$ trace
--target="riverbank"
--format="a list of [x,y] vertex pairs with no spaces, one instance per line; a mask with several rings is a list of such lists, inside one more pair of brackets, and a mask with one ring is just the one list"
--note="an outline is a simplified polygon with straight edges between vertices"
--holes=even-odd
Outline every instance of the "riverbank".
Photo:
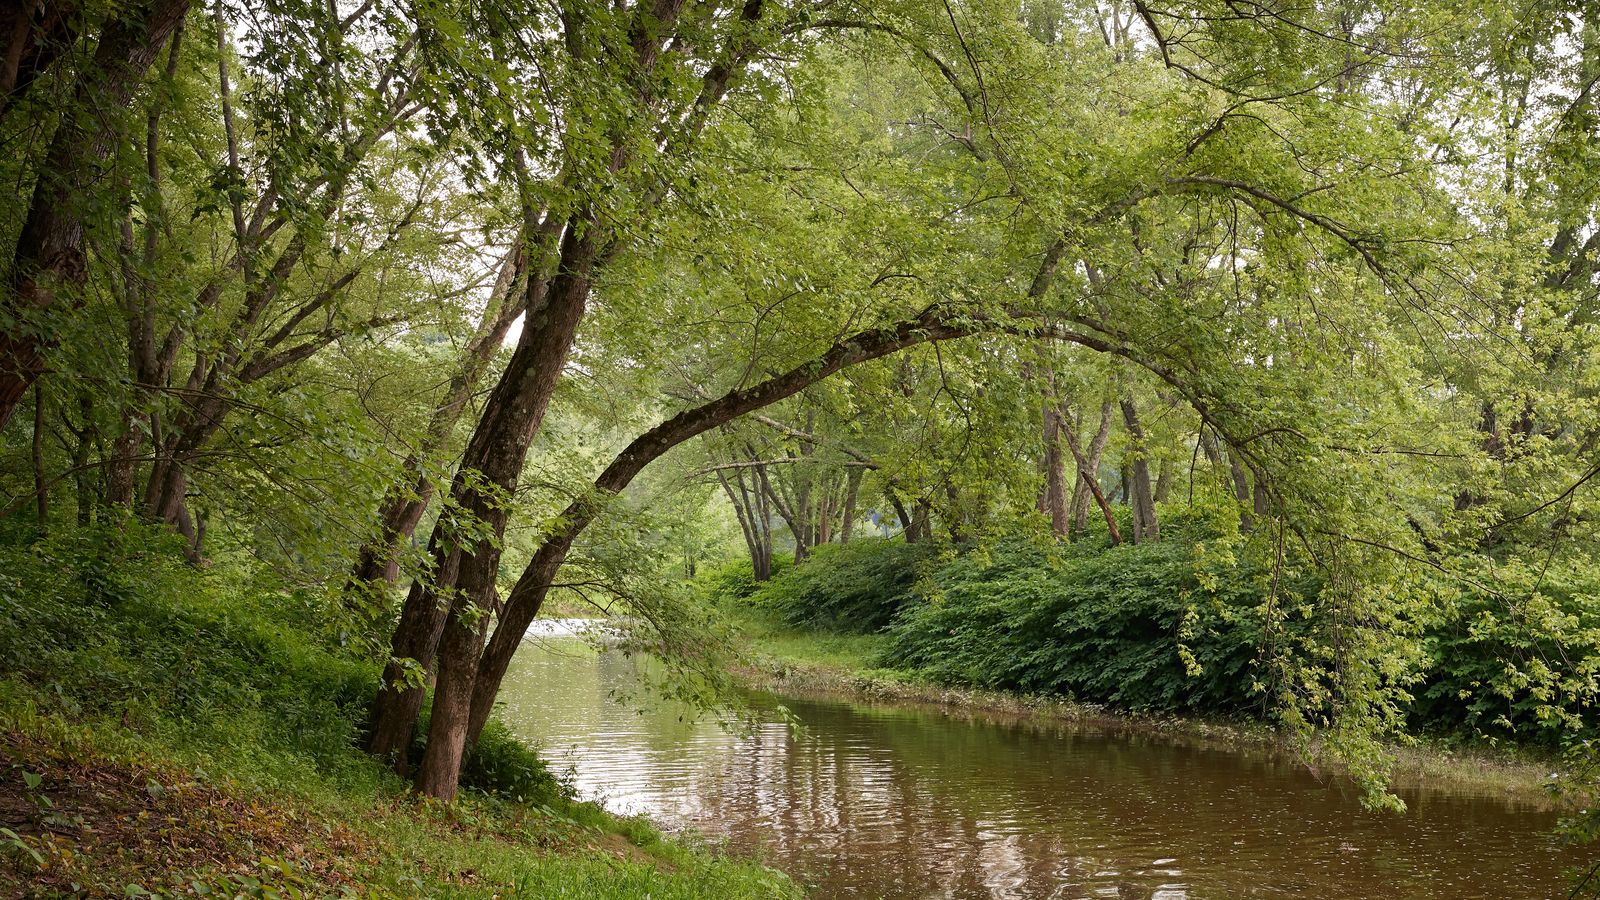
[[0,895],[21,897],[334,896],[401,898],[535,896],[545,898],[789,898],[799,893],[783,874],[663,835],[644,820],[613,816],[593,804],[552,797],[533,803],[468,793],[449,806],[411,796],[401,781],[353,750],[335,769],[254,767],[249,762],[259,747],[197,749],[112,722],[80,722],[44,715],[7,680],[0,692]]
[[249,897],[468,898],[789,898],[799,891],[785,875],[709,847],[665,837],[645,821],[614,816],[575,796],[539,755],[492,720],[463,772],[463,790],[449,806],[418,797],[387,765],[360,750],[366,711],[380,678],[376,653],[307,623],[332,615],[321,596],[274,589],[223,563],[197,570],[175,554],[155,552],[132,529],[107,533],[99,545],[72,538],[0,545],[0,897]]
[[[931,707],[955,714],[995,719],[1071,723],[1111,731],[1160,735],[1167,739],[1298,757],[1296,749],[1262,721],[1137,713],[1063,699],[940,685],[908,672],[876,666],[884,641],[879,635],[828,634],[790,628],[747,606],[729,610],[750,651],[738,672],[744,685],[788,696],[837,698],[863,702]],[[1559,811],[1566,807],[1549,787],[1560,761],[1526,750],[1448,747],[1420,738],[1412,745],[1390,745],[1387,749],[1393,759],[1392,782],[1396,790],[1493,794],[1520,805]],[[1320,757],[1314,750],[1311,760],[1300,760],[1321,777],[1339,777],[1337,766]]]

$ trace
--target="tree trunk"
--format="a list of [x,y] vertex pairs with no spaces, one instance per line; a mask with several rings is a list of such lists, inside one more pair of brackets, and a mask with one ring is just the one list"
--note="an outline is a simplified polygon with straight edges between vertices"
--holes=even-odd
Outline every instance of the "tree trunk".
[[1130,500],[1134,513],[1135,543],[1159,541],[1159,526],[1148,462],[1148,451],[1145,433],[1142,427],[1134,400],[1125,397],[1120,403],[1125,425],[1132,439],[1128,480],[1131,491]]
[[1040,509],[1048,518],[1052,533],[1059,538],[1069,537],[1071,520],[1068,515],[1064,458],[1062,452],[1061,418],[1064,414],[1062,407],[1053,397],[1047,397],[1043,405],[1043,463],[1045,483],[1039,502]]
[[465,743],[468,703],[481,649],[476,628],[469,624],[474,610],[486,610],[493,594],[507,509],[498,497],[514,495],[527,450],[543,419],[586,306],[596,251],[597,227],[593,222],[566,229],[558,271],[541,308],[530,307],[519,344],[487,403],[452,486],[453,504],[478,521],[490,537],[464,545],[439,650],[438,680],[430,724],[428,748],[416,780],[418,790],[445,800],[454,798]]
[[[13,324],[0,338],[0,429],[6,424],[24,393],[45,369],[44,351],[54,342],[50,330],[28,324],[61,301],[75,307],[82,301],[76,295],[87,275],[83,233],[94,204],[85,196],[86,186],[96,182],[91,173],[107,160],[122,131],[122,114],[149,65],[188,12],[189,0],[146,0],[125,10],[105,23],[92,61],[83,67],[68,111],[63,115],[44,159],[15,248],[10,267],[10,285],[0,309]],[[114,187],[110,207],[115,210],[128,204],[127,189]]]
[[758,483],[753,489],[746,482],[742,469],[734,469],[731,481],[724,470],[717,470],[717,477],[734,510],[751,559],[753,577],[756,582],[765,582],[771,578],[772,544],[769,518],[764,495]]
[[368,723],[367,749],[373,754],[390,760],[398,775],[407,776],[409,765],[407,754],[425,693],[424,686],[406,681],[407,667],[402,661],[411,660],[417,672],[426,673],[432,669],[446,616],[432,585],[453,582],[460,557],[457,553],[444,554],[442,566],[425,578],[419,577],[413,581],[391,641],[390,658],[384,670],[382,684],[374,700]]
[[1254,526],[1254,500],[1248,471],[1236,451],[1229,448],[1226,454],[1235,498],[1241,508],[1241,530],[1250,531]]
[[77,2],[39,2],[35,0],[14,0],[0,9],[0,84],[0,121],[60,56],[77,41],[82,18]]
[[863,477],[863,470],[859,467],[851,467],[848,472],[845,499],[841,516],[841,521],[839,533],[839,543],[843,545],[848,544],[852,536],[854,525],[857,515],[857,505],[860,485]]
[[[1072,528],[1080,532],[1086,529],[1088,511],[1090,500],[1103,501],[1104,497],[1094,498],[1090,488],[1098,486],[1091,484],[1097,477],[1110,436],[1113,416],[1111,403],[1106,401],[1102,403],[1098,429],[1079,465],[1079,472],[1072,500]],[[1073,453],[1076,460],[1081,452],[1075,447]],[[1090,474],[1087,478],[1082,474],[1085,470]]]
[[[1080,482],[1096,502],[1101,511],[1108,530],[1109,539],[1112,546],[1120,545],[1122,537],[1113,512],[1099,485],[1096,471],[1090,468],[1090,461],[1080,449],[1081,445],[1069,419],[1063,417],[1058,420],[1068,447],[1072,453],[1078,466],[1078,475]],[[1102,415],[1102,431],[1106,430],[1110,403],[1103,404]]]

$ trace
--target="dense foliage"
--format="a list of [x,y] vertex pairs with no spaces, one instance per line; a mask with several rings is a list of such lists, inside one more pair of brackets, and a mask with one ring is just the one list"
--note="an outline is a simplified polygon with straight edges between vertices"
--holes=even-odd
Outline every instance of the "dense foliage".
[[[1270,710],[1266,644],[1304,641],[1320,584],[1277,584],[1278,603],[1302,610],[1280,619],[1276,636],[1262,626],[1273,585],[1270,571],[1226,551],[1227,537],[1203,519],[1175,518],[1163,542],[1113,547],[1087,540],[1066,545],[1015,536],[988,546],[939,549],[888,539],[867,539],[830,549],[758,586],[747,585],[748,564],[713,573],[705,582],[714,595],[767,611],[789,626],[813,630],[885,634],[880,664],[947,684],[1064,696],[1126,710],[1257,716]],[[1598,584],[1546,585],[1537,639],[1506,621],[1508,613],[1493,597],[1438,586],[1437,603],[1407,625],[1422,648],[1403,711],[1413,729],[1463,740],[1560,745],[1574,735],[1594,737],[1595,597]]]
[[[0,521],[30,548],[6,577],[6,669],[32,680],[45,665],[83,708],[148,703],[200,720],[285,721],[330,747],[357,737],[436,799],[452,800],[477,746],[501,746],[489,725],[502,678],[546,599],[615,613],[704,695],[721,694],[719,622],[690,597],[685,578],[744,549],[751,582],[790,623],[829,629],[892,627],[897,660],[953,680],[1077,694],[1147,708],[1255,709],[1305,746],[1320,738],[1382,803],[1387,741],[1418,725],[1589,750],[1596,694],[1600,403],[1600,24],[1587,1],[1346,0],[1294,5],[1206,0],[718,0],[406,3],[401,0],[42,0],[0,15],[0,177],[15,187],[0,199]],[[257,665],[210,674],[178,649],[190,637]],[[171,622],[147,605],[192,592]],[[302,661],[287,628],[330,655]],[[84,669],[68,635],[106,658]]]
[[759,597],[757,602],[772,609],[789,625],[822,630],[873,631],[887,625],[904,606],[915,598],[917,581],[932,556],[933,547],[879,538],[866,538],[843,545],[822,546],[803,566],[775,566],[775,578],[763,585],[747,584],[741,576],[749,569],[738,562],[714,579],[716,592],[725,597]]

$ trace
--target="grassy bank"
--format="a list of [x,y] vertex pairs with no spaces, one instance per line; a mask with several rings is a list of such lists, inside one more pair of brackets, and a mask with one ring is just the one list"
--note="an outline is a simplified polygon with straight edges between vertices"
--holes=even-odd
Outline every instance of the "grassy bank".
[[[1081,723],[1103,729],[1159,733],[1177,740],[1201,740],[1256,752],[1291,754],[1296,751],[1262,722],[1248,718],[1124,711],[1105,705],[1016,692],[973,689],[940,684],[916,672],[879,665],[889,639],[886,635],[818,632],[789,625],[770,612],[739,604],[729,604],[727,612],[749,643],[749,663],[740,673],[748,685],[792,696],[813,696],[940,707],[995,719],[1032,718]],[[1391,745],[1394,787],[1401,789],[1490,792],[1542,809],[1562,806],[1550,790],[1549,775],[1557,759],[1534,750],[1453,747],[1420,739],[1414,745]]]
[[574,797],[536,754],[493,722],[463,776],[468,789],[450,807],[417,798],[387,767],[358,750],[366,701],[376,683],[376,662],[341,630],[308,630],[305,622],[338,621],[333,599],[287,590],[250,571],[194,571],[132,529],[86,542],[81,535],[0,543],[0,896],[159,896],[298,897],[781,898],[798,893],[787,877],[757,864],[666,837],[641,820],[617,818]]

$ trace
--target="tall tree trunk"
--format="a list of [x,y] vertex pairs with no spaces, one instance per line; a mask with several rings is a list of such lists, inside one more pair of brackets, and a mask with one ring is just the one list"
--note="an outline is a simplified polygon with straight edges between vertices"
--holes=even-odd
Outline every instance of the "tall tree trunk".
[[1237,452],[1229,448],[1226,453],[1234,496],[1241,509],[1241,530],[1248,531],[1255,527],[1254,502],[1249,473],[1241,458]]
[[489,399],[451,488],[454,505],[481,523],[481,529],[492,537],[468,542],[461,549],[461,558],[439,651],[438,676],[430,723],[428,748],[417,778],[417,790],[449,801],[454,795],[465,748],[467,715],[481,648],[473,610],[487,610],[492,599],[506,517],[506,504],[500,499],[514,494],[527,451],[543,419],[585,309],[596,252],[597,223],[586,222],[567,229],[558,270],[542,307],[530,307],[519,344]]
[[1159,541],[1159,528],[1148,461],[1148,449],[1145,433],[1142,427],[1135,402],[1130,398],[1123,398],[1120,403],[1125,425],[1132,440],[1128,481],[1131,492],[1130,499],[1134,512],[1135,543]]
[[[92,61],[82,68],[69,110],[63,115],[44,158],[11,261],[9,289],[0,303],[1,316],[13,323],[0,337],[0,428],[6,424],[26,390],[45,369],[44,353],[55,337],[34,321],[60,302],[76,307],[82,300],[76,296],[86,277],[84,238],[87,217],[99,206],[85,196],[87,186],[98,182],[90,174],[108,159],[123,130],[123,111],[149,66],[188,12],[189,0],[146,0],[122,10],[105,23]],[[121,181],[112,178],[111,210],[121,209],[128,201],[126,189],[116,187]]]
[[1053,397],[1047,397],[1043,405],[1043,463],[1045,483],[1039,502],[1040,509],[1047,516],[1053,534],[1060,538],[1069,537],[1071,521],[1068,512],[1068,498],[1066,492],[1065,465],[1062,450],[1062,439],[1061,419],[1064,414],[1063,405]]
[[812,514],[809,479],[802,481],[803,473],[794,474],[795,485],[793,491],[785,491],[783,482],[772,478],[766,466],[760,466],[755,470],[761,486],[773,508],[777,511],[791,532],[795,543],[794,563],[798,565],[806,559],[812,544],[810,520]]
[[[769,580],[771,576],[772,544],[769,518],[764,494],[759,485],[759,475],[754,488],[747,484],[743,468],[734,468],[731,479],[723,469],[716,472],[718,480],[733,507],[750,556],[754,580],[759,583]],[[753,455],[751,459],[752,468],[759,468],[760,464]]]
[[913,529],[913,521],[912,517],[896,493],[891,490],[888,494],[888,498],[898,518],[904,537],[908,543],[916,542],[917,536]]

